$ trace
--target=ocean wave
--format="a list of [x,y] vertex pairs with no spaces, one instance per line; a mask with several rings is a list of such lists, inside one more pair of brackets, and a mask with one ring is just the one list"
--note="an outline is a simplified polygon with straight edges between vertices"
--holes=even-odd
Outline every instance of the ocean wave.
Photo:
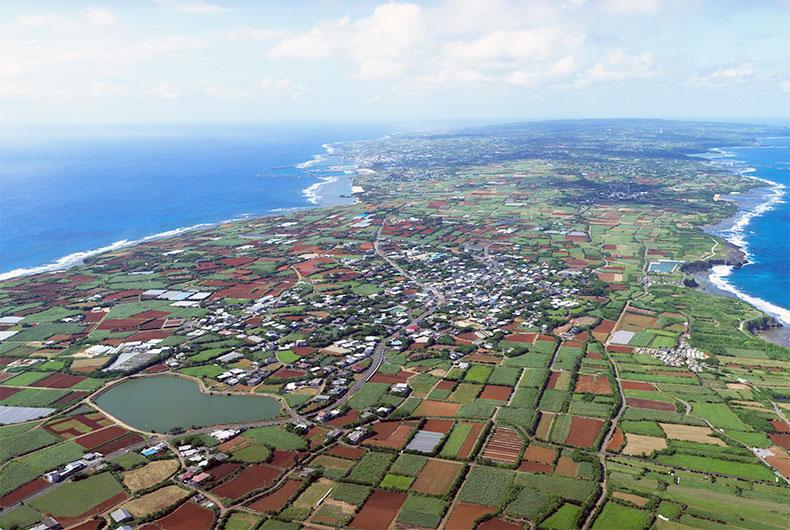
[[[745,177],[765,184],[769,191],[767,198],[762,202],[749,209],[744,209],[736,214],[730,227],[716,233],[741,249],[747,262],[744,267],[756,262],[750,253],[747,236],[747,229],[752,220],[775,208],[785,202],[786,187],[780,183],[754,175],[756,168],[748,166],[743,162],[729,159],[737,155],[722,148],[712,149],[715,153],[708,157],[712,164],[734,170],[739,174]],[[712,268],[709,277],[710,282],[718,288],[731,293],[740,299],[750,304],[764,312],[777,318],[783,325],[790,326],[790,310],[755,296],[746,293],[731,283],[727,278],[732,274],[734,267],[726,265],[717,265]],[[728,158],[726,163],[721,158]]]
[[710,282],[718,288],[731,293],[740,299],[750,304],[764,312],[773,316],[785,326],[790,326],[790,310],[781,307],[777,305],[757,297],[748,294],[742,291],[730,283],[727,278],[731,275],[734,267],[726,265],[717,265],[712,268],[709,277]]
[[19,277],[51,272],[61,271],[83,263],[85,259],[97,255],[142,243],[179,235],[192,230],[213,226],[213,224],[202,223],[186,227],[178,228],[143,237],[135,240],[120,240],[108,245],[91,250],[75,252],[62,257],[50,263],[39,266],[15,269],[4,273],[0,273],[0,281]]
[[319,204],[322,198],[320,194],[320,189],[339,180],[336,176],[326,176],[324,177],[320,177],[320,181],[306,188],[302,192],[308,202],[315,205]]

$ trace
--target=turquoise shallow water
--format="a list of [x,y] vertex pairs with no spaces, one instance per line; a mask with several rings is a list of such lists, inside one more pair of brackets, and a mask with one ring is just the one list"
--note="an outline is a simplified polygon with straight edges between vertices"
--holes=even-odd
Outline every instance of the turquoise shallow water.
[[128,380],[112,387],[95,399],[98,405],[117,418],[133,427],[150,432],[166,432],[174,428],[202,427],[215,424],[240,423],[273,418],[279,414],[280,406],[277,400],[263,396],[232,396],[216,394],[212,395],[202,393],[195,381],[173,376],[162,375]]

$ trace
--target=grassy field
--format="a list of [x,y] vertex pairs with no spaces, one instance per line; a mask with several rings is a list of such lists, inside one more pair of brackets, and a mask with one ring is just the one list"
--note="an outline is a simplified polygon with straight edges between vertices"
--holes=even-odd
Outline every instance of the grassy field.
[[303,450],[307,448],[307,442],[302,437],[288,431],[284,428],[280,426],[267,426],[249,429],[243,435],[257,442],[270,448],[290,450]]
[[110,473],[100,473],[79,481],[66,483],[37,497],[30,501],[30,505],[36,509],[54,516],[76,517],[86,512],[95,506],[124,491],[122,487]]
[[692,414],[706,419],[715,427],[727,430],[746,431],[750,431],[753,429],[744,423],[726,404],[720,403],[706,403],[701,402],[692,404]]
[[388,391],[390,385],[383,383],[367,383],[355,393],[349,401],[349,406],[354,409],[360,409],[370,407],[378,403],[384,394]]
[[431,528],[437,527],[440,523],[446,507],[446,502],[440,499],[427,497],[410,495],[405,501],[397,518],[397,522],[418,527]]
[[572,530],[577,528],[577,522],[581,509],[580,507],[569,503],[565,503],[555,512],[543,521],[539,526],[539,528],[547,530]]
[[352,470],[347,479],[364,484],[375,485],[379,483],[390,464],[394,458],[393,454],[371,451],[364,455]]
[[12,461],[5,466],[0,474],[0,495],[3,495],[15,489],[19,486],[36,478],[44,473],[81,457],[84,453],[83,449],[74,442],[65,442],[57,445],[50,446]]
[[646,512],[611,502],[607,502],[604,508],[595,520],[592,528],[600,530],[616,529],[637,529],[646,528],[652,519],[652,515]]
[[336,500],[348,503],[354,506],[361,506],[370,494],[373,488],[361,485],[339,482],[331,492],[330,497]]
[[389,489],[408,490],[414,480],[414,478],[410,476],[399,475],[388,473],[380,483],[380,487]]
[[722,459],[678,453],[671,455],[659,455],[656,459],[658,462],[669,465],[699,471],[741,477],[749,479],[770,481],[774,480],[773,472],[767,467],[761,464],[753,463],[745,463]]
[[0,430],[0,463],[3,463],[16,456],[36,450],[59,441],[59,439],[43,429],[36,428],[36,423],[5,427]]
[[391,468],[390,471],[392,473],[414,477],[417,475],[427,462],[427,458],[422,456],[404,453],[400,455]]
[[489,377],[492,372],[492,368],[488,366],[474,364],[467,371],[464,377],[464,382],[477,383],[483,384],[486,383]]
[[514,473],[511,471],[485,466],[475,466],[469,473],[459,493],[459,499],[464,502],[468,502],[492,506],[499,506],[505,501],[509,493],[513,479]]

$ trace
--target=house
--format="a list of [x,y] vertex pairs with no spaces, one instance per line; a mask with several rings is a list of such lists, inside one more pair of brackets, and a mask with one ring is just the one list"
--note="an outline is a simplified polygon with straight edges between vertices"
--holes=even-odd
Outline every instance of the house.
[[109,514],[111,518],[115,523],[122,523],[134,519],[131,513],[125,509],[119,508]]
[[48,517],[44,519],[39,523],[28,530],[60,530],[63,528],[61,524],[57,522],[53,517]]

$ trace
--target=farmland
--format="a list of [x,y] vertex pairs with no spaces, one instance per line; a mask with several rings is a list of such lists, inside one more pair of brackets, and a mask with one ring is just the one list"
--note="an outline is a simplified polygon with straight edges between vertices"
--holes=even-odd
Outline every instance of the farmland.
[[[232,529],[365,528],[472,528],[479,518],[490,518],[480,528],[715,528],[784,529],[790,514],[790,425],[785,421],[790,353],[756,332],[765,315],[738,299],[709,295],[691,282],[710,264],[739,260],[737,250],[703,229],[733,214],[731,201],[712,198],[750,193],[756,182],[689,155],[716,145],[741,145],[778,130],[741,125],[684,125],[646,120],[638,122],[515,125],[455,133],[400,134],[376,140],[343,143],[338,164],[359,189],[355,201],[319,210],[304,209],[220,224],[99,254],[72,269],[0,281],[0,315],[5,338],[0,344],[0,404],[17,414],[31,413],[14,407],[46,408],[16,424],[0,427],[0,521],[30,527],[50,512],[68,527],[125,506],[144,530],[209,528],[216,524]],[[156,374],[191,376],[204,400],[270,396],[281,414],[250,422],[222,412],[213,426],[185,425],[134,433],[100,405],[108,384],[149,383]],[[75,476],[51,485],[42,476],[78,460]]]

